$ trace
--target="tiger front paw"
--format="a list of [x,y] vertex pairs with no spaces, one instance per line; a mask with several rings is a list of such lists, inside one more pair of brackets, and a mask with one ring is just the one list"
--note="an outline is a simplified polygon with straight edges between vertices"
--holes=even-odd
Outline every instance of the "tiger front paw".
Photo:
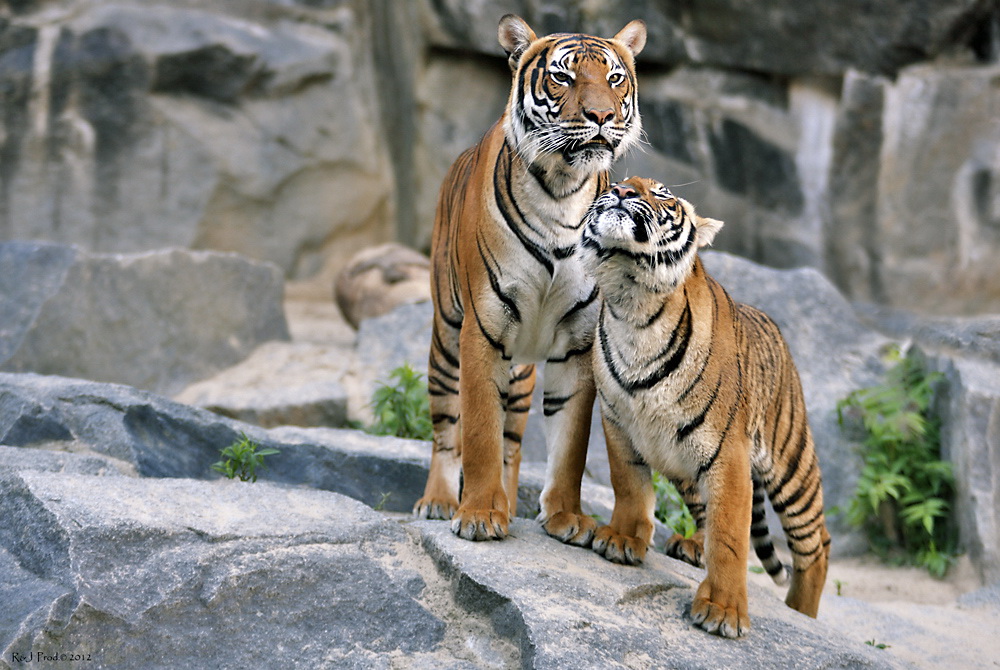
[[471,503],[463,503],[458,509],[452,518],[451,530],[460,537],[467,540],[479,541],[495,539],[504,539],[508,533],[510,516],[505,498],[503,504],[491,507],[478,505]]
[[590,547],[597,527],[597,522],[591,517],[578,513],[561,511],[547,515],[543,512],[537,519],[547,534],[567,544],[584,547]]
[[666,555],[685,562],[696,567],[703,567],[702,557],[703,555],[703,541],[700,534],[696,534],[689,539],[676,533],[667,540],[664,551]]
[[746,635],[750,628],[747,597],[745,592],[729,591],[712,586],[707,579],[700,584],[691,607],[691,615],[696,625],[709,632],[728,638],[737,638]]
[[593,539],[593,548],[596,553],[613,562],[629,565],[640,565],[644,560],[648,546],[647,542],[641,538],[618,533],[609,525],[598,528]]
[[426,495],[417,500],[413,508],[413,514],[416,518],[425,519],[441,519],[448,520],[452,519],[459,506],[458,500],[452,497],[439,497]]

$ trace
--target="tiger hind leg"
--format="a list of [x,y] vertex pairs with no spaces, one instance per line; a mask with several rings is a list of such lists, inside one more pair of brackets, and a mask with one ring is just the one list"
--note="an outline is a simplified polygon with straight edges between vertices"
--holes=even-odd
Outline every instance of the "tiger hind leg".
[[676,532],[667,540],[664,551],[668,556],[685,562],[696,567],[704,567],[703,559],[705,527],[705,506],[703,502],[696,482],[692,480],[670,479],[681,496],[696,525],[696,532],[690,538]]
[[521,461],[521,447],[529,412],[536,379],[535,365],[518,365],[511,369],[510,386],[506,403],[506,412],[503,437],[504,449],[504,487],[508,497],[511,517],[516,514],[518,497],[519,468]]
[[825,522],[821,476],[810,436],[806,435],[803,440],[803,448],[799,457],[793,460],[793,469],[782,476],[780,481],[768,486],[768,494],[780,518],[792,556],[792,570],[791,585],[785,601],[788,606],[809,616],[816,618],[826,577],[829,559],[830,537]]

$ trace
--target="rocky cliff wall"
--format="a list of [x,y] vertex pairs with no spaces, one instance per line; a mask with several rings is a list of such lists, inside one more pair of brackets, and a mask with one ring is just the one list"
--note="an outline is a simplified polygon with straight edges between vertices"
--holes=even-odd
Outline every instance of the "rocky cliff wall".
[[540,33],[568,29],[611,35],[632,18],[644,18],[651,31],[640,61],[640,91],[647,145],[617,166],[619,175],[642,173],[657,177],[727,224],[717,246],[777,267],[816,266],[854,299],[943,313],[1000,311],[1000,278],[989,263],[1000,248],[999,8],[996,0],[771,2],[767,12],[740,2],[587,2],[415,0],[214,0],[210,2],[146,0],[17,0],[0,9],[0,238],[69,242],[97,252],[132,252],[168,246],[233,251],[278,264],[290,278],[331,277],[349,252],[392,237],[419,248],[427,246],[438,187],[450,161],[482,134],[503,108],[510,78],[496,39],[496,22],[506,11],[522,14]]

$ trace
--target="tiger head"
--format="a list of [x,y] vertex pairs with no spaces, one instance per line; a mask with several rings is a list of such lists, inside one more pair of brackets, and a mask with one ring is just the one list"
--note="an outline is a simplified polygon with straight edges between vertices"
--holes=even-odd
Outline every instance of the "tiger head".
[[503,127],[507,140],[530,165],[548,171],[589,175],[610,168],[611,164],[638,141],[641,131],[634,60],[646,43],[646,26],[640,19],[630,22],[614,38],[604,39],[582,34],[559,33],[539,38],[521,17],[509,14],[500,19],[499,42],[508,55],[514,78]]
[[698,216],[690,203],[673,195],[664,185],[651,179],[632,177],[622,182],[613,184],[607,192],[595,199],[585,218],[581,245],[606,297],[609,291],[633,292],[636,286],[655,293],[668,293],[684,282],[691,270],[698,248],[710,244],[723,225],[721,221]]

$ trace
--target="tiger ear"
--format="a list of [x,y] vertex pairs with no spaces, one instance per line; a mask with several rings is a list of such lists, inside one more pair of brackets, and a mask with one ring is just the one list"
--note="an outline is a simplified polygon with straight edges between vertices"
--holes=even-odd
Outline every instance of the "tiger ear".
[[515,72],[521,56],[531,43],[537,39],[536,34],[522,18],[513,14],[507,14],[500,19],[498,30],[498,41],[508,55],[508,60],[511,70]]
[[613,39],[622,43],[632,53],[633,57],[638,56],[645,46],[647,38],[647,31],[645,22],[637,19],[630,22],[623,29],[617,33]]
[[711,245],[716,235],[724,225],[722,221],[704,217],[696,216],[697,245],[700,247]]

